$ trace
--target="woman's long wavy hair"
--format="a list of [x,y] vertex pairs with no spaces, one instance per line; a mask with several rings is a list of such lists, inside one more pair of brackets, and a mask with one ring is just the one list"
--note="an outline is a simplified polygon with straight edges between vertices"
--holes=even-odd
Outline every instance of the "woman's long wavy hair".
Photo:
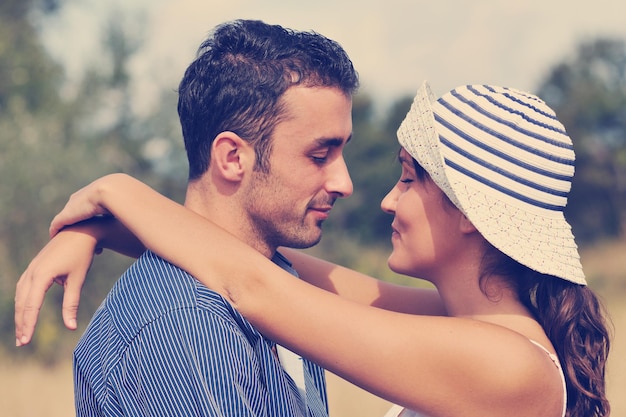
[[515,290],[520,300],[535,317],[546,333],[555,348],[565,375],[567,390],[567,417],[604,417],[609,415],[610,407],[605,391],[605,368],[610,346],[610,337],[608,315],[605,308],[591,289],[556,277],[539,273],[521,264],[491,246],[483,259],[481,281],[481,288],[485,291],[486,280],[491,276],[503,277],[511,288]]

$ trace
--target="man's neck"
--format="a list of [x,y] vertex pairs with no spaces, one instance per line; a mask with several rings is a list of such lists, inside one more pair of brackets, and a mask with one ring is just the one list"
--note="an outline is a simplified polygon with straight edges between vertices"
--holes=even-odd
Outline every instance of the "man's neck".
[[260,237],[250,229],[245,213],[238,202],[236,198],[209,192],[191,186],[188,187],[184,206],[190,210],[211,221],[267,257],[271,259],[277,248],[271,246],[258,238]]

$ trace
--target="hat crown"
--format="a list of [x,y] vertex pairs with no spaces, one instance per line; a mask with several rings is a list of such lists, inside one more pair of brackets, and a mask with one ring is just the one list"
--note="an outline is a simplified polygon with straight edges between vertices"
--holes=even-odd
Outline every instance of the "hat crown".
[[457,171],[471,181],[477,182],[476,186],[487,187],[493,198],[499,198],[526,210],[544,210],[562,212],[566,204],[574,171],[575,156],[572,143],[563,126],[557,119],[552,109],[536,96],[513,89],[486,85],[469,85],[454,89],[443,96],[433,104],[433,111],[442,154],[446,167]]

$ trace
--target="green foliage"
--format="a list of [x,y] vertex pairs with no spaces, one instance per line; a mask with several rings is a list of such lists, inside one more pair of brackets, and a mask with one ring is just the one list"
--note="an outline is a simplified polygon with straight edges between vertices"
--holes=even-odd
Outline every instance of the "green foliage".
[[590,243],[607,236],[621,236],[626,219],[626,47],[624,40],[598,39],[582,43],[573,58],[555,66],[541,86],[539,93],[555,110],[573,140],[577,156],[576,174],[566,214],[572,223],[575,234],[581,243]]

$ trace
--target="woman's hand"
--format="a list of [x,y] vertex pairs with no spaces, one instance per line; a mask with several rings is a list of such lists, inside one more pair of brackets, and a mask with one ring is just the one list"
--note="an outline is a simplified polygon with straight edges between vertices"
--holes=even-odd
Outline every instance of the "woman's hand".
[[[145,249],[144,245],[120,222],[115,219],[105,207],[103,195],[109,190],[122,190],[126,183],[139,183],[125,175],[113,174],[97,180],[73,194],[61,212],[55,216],[50,227],[51,240],[32,261],[20,278],[16,286],[15,306],[16,345],[20,346],[30,342],[46,292],[56,282],[64,287],[62,314],[65,325],[68,329],[76,330],[76,320],[81,290],[94,255],[104,247],[136,259]],[[131,200],[137,195],[130,189],[127,194]],[[126,200],[121,205],[126,206]]]
[[77,326],[76,320],[82,286],[95,254],[98,240],[87,225],[78,225],[66,229],[56,234],[31,262],[17,283],[15,298],[15,312],[16,346],[22,346],[30,342],[46,292],[55,282],[64,287],[62,310],[63,321],[66,327],[71,330],[75,330]]
[[112,174],[98,179],[72,194],[61,212],[56,215],[51,223],[49,231],[50,237],[54,237],[63,228],[81,221],[100,216],[110,216],[110,212],[101,204],[101,197],[102,187],[105,186],[110,179],[117,174]]

